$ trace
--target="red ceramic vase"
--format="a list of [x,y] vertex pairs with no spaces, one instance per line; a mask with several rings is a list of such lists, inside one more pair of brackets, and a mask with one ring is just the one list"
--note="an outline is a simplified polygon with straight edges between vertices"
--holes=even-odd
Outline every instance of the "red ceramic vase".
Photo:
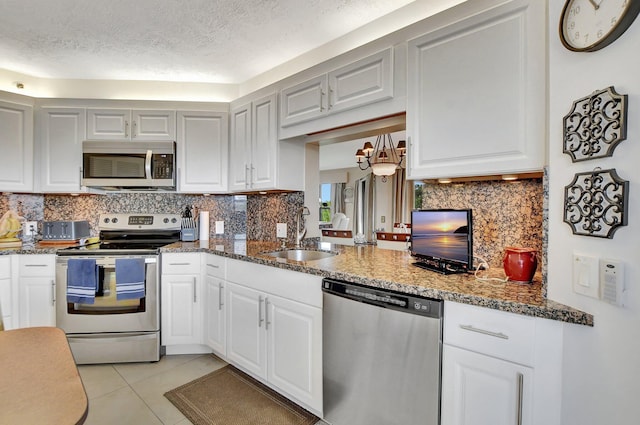
[[510,281],[525,283],[530,283],[532,280],[537,268],[537,254],[536,250],[532,248],[506,247],[503,260],[504,270],[506,275]]

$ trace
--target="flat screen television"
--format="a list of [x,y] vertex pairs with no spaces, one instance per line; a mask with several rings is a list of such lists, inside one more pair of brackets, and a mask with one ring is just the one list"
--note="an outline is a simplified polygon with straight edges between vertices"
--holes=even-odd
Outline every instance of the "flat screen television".
[[472,209],[426,209],[424,210],[413,210],[411,214],[411,254],[417,260],[413,265],[445,274],[469,272],[473,270],[473,260],[472,247],[473,243],[472,226]]

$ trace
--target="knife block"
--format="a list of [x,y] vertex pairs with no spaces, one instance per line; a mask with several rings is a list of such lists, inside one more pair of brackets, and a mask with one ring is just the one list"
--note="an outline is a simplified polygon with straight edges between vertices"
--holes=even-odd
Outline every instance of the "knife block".
[[198,230],[197,226],[192,228],[182,228],[181,231],[181,241],[190,242],[198,240]]

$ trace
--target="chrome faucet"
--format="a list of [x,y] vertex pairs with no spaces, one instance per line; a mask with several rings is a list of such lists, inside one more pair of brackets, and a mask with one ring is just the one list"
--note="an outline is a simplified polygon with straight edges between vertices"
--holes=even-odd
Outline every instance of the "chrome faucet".
[[[301,242],[305,235],[307,230],[305,224],[305,220],[304,216],[310,215],[310,212],[307,206],[303,206],[299,208],[296,218],[296,240],[295,247],[300,249]],[[301,223],[302,225],[302,231],[301,228]]]

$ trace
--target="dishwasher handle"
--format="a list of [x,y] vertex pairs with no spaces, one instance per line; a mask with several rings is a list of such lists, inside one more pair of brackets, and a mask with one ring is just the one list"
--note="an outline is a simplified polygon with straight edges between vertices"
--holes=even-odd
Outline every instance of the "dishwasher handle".
[[439,300],[414,296],[397,292],[380,289],[329,278],[323,279],[322,290],[327,295],[333,295],[359,302],[374,305],[380,307],[433,318],[441,318],[443,314],[443,301]]

